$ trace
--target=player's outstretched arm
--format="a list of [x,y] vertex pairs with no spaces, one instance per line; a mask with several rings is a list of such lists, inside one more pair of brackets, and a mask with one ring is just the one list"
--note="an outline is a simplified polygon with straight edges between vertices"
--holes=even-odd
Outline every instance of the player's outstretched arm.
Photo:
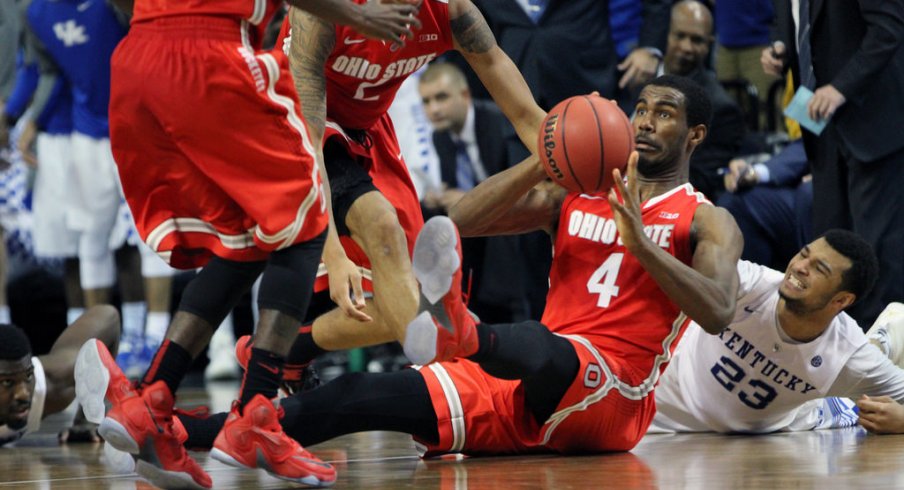
[[351,26],[362,35],[373,38],[403,44],[405,37],[409,38],[413,35],[412,30],[420,27],[420,22],[416,18],[418,8],[414,0],[399,4],[386,4],[379,2],[367,2],[363,4],[356,4],[348,0],[288,0],[289,4],[309,12],[331,23]]
[[71,325],[67,327],[53,345],[49,353],[39,357],[45,372],[47,384],[47,397],[45,403],[44,416],[62,411],[71,403],[75,396],[74,366],[77,354],[82,345],[89,339],[95,338],[101,341],[115,355],[118,350],[120,335],[120,318],[116,309],[108,305],[99,305],[89,309]]
[[686,265],[652,241],[645,233],[641,218],[640,199],[637,187],[637,152],[632,152],[628,165],[628,183],[624,182],[618,170],[612,171],[618,192],[610,190],[609,201],[614,211],[617,226],[620,237],[625,246],[638,260],[669,298],[706,331],[713,334],[721,332],[733,319],[739,282],[737,266],[743,247],[743,238],[737,225],[729,213],[723,209],[708,205],[698,205],[693,219],[692,230],[695,246],[691,268]]
[[536,153],[537,138],[545,113],[536,103],[521,73],[512,61],[497,44],[494,36],[481,13],[469,0],[449,0],[449,16],[455,47],[467,60],[504,114],[513,124],[520,139],[532,153]]
[[546,174],[537,156],[532,155],[517,165],[490,177],[464,195],[449,211],[449,216],[457,225],[462,236],[480,236],[516,234],[539,230],[543,230],[551,233],[555,230],[562,202],[567,192],[563,188],[551,182],[546,182]]

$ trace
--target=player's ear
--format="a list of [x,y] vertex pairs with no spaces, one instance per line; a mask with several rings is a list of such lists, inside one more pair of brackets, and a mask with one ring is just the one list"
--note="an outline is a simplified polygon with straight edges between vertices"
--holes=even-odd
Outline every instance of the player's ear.
[[856,295],[850,292],[846,291],[839,291],[835,296],[832,301],[837,307],[839,311],[844,310],[853,304],[856,300]]
[[699,124],[689,128],[688,135],[688,140],[692,145],[691,149],[697,146],[702,143],[708,133],[708,127],[704,124]]

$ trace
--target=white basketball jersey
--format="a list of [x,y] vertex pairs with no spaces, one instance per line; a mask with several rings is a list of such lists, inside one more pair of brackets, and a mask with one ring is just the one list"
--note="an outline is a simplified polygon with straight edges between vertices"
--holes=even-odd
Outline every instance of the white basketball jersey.
[[32,357],[32,363],[34,368],[35,386],[32,398],[32,402],[26,426],[18,430],[9,428],[7,425],[0,425],[0,446],[12,443],[22,438],[25,434],[36,431],[39,429],[43,414],[47,389],[46,379],[42,364],[37,357]]
[[719,335],[709,335],[693,322],[689,327],[655,392],[657,411],[653,426],[660,431],[770,432],[789,428],[805,402],[826,396],[847,361],[857,349],[867,343],[867,339],[855,321],[844,313],[839,314],[820,337],[807,343],[795,343],[779,332],[776,309],[779,298],[778,287],[783,278],[782,273],[742,260],[738,267],[740,282],[739,297],[733,322]]

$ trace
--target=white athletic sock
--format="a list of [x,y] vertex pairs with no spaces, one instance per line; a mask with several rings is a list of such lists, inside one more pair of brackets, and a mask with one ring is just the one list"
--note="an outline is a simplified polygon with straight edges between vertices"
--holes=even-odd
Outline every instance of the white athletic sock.
[[84,314],[86,308],[80,307],[72,307],[67,309],[67,326],[75,322],[78,318]]
[[148,345],[155,348],[162,344],[171,319],[171,316],[169,312],[148,311],[145,332],[145,340]]
[[123,302],[121,308],[123,332],[123,337],[137,339],[143,338],[144,332],[145,317],[147,312],[146,302]]
[[8,305],[2,305],[0,308],[0,324],[11,324],[11,316],[10,309]]

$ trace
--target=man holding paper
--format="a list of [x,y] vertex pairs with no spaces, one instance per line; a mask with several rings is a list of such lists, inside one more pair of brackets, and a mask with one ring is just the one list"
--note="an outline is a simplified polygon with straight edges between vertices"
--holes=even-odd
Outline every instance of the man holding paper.
[[[904,0],[776,0],[776,43],[763,51],[761,59],[765,71],[777,74],[790,67],[800,91],[812,90],[813,94],[805,103],[805,114],[797,116],[804,127],[811,118],[819,134],[804,130],[805,147],[812,166],[814,189],[814,234],[835,227],[850,229],[864,237],[879,255],[881,273],[874,292],[850,313],[863,325],[871,325],[886,303],[904,299],[904,178],[904,99],[900,96],[904,91]],[[827,122],[823,131],[818,131],[818,125]]]

